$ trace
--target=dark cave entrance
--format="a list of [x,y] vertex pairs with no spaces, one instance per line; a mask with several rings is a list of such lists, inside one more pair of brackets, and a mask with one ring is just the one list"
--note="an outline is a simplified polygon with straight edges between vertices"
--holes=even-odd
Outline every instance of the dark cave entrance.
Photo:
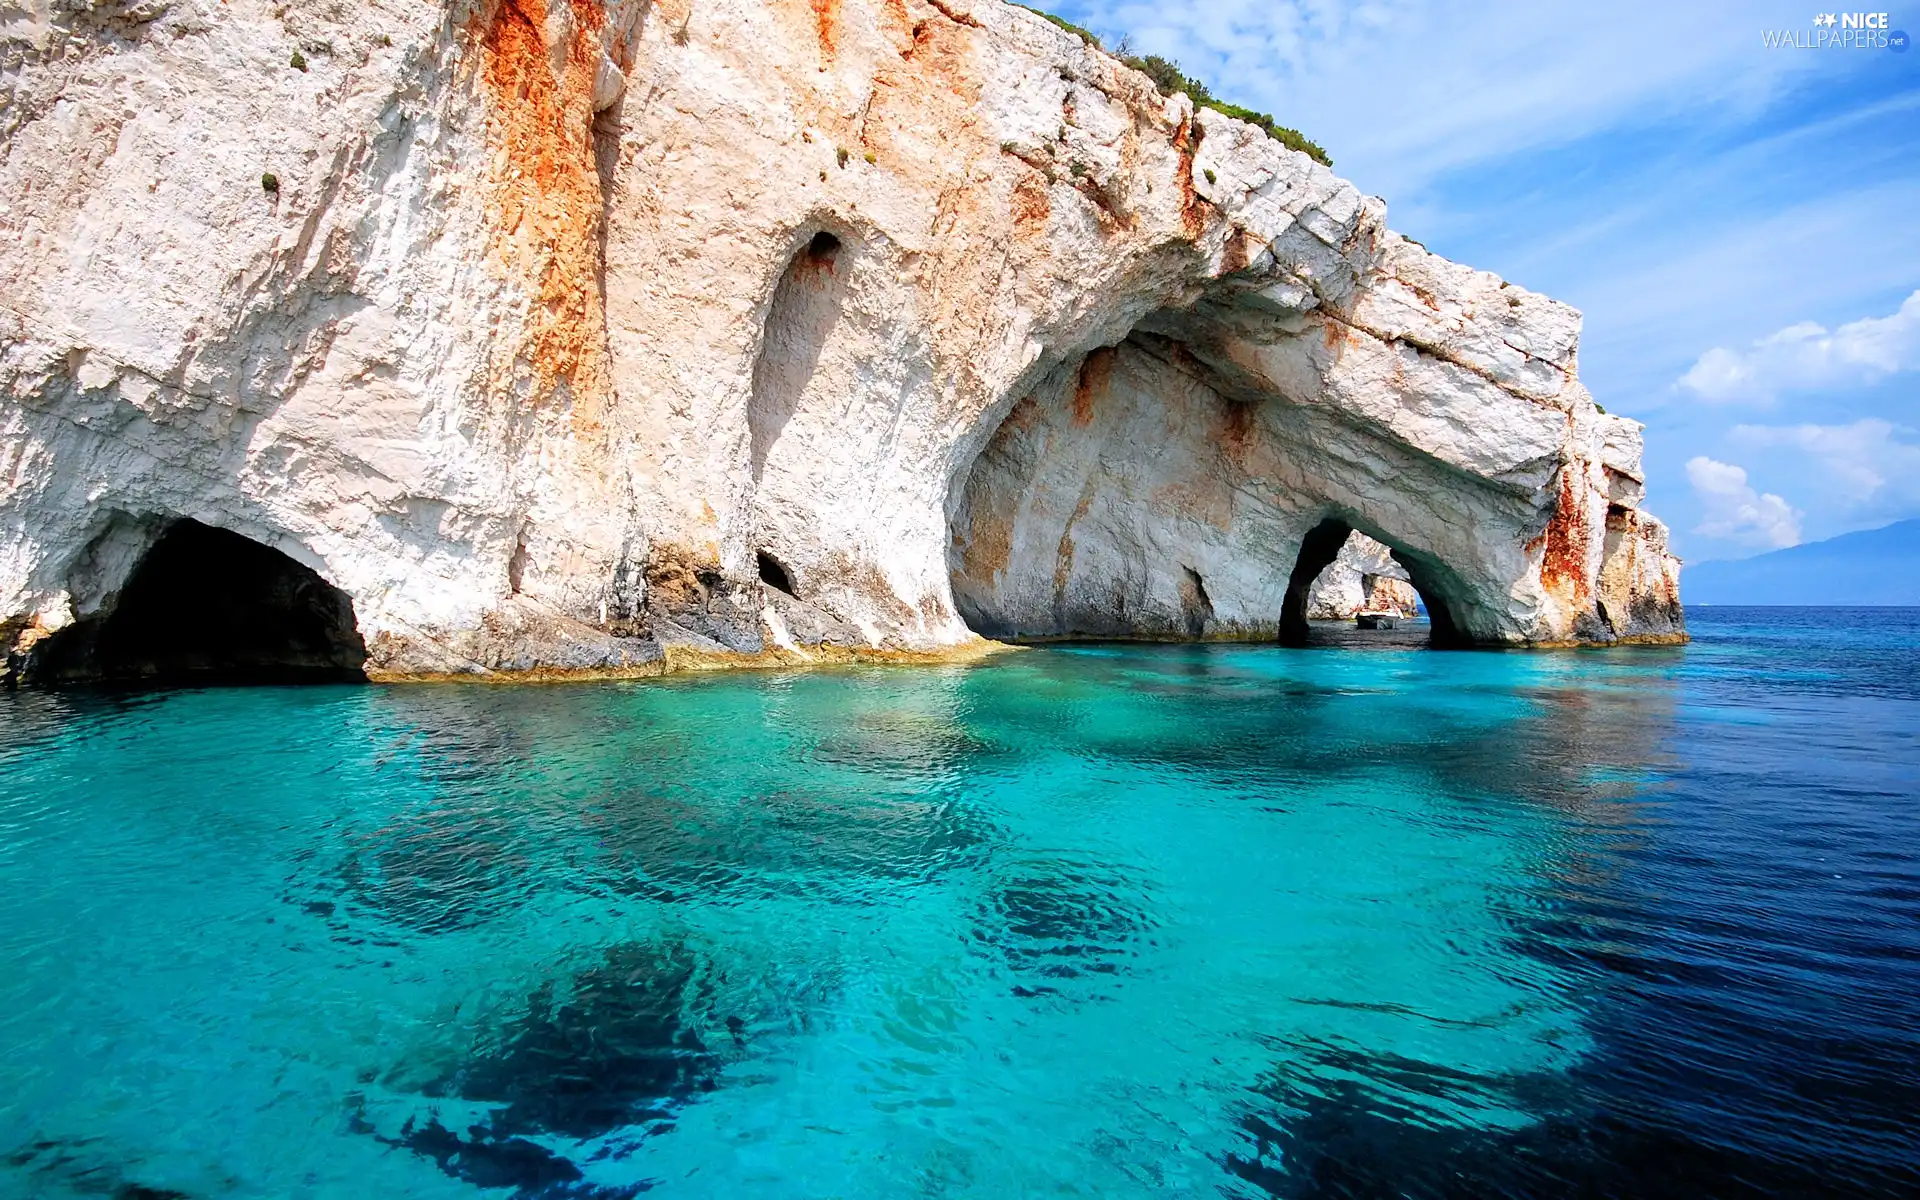
[[758,577],[762,583],[790,596],[797,596],[797,591],[792,581],[791,574],[783,564],[769,552],[763,549],[756,552],[756,562]]
[[50,682],[93,681],[167,684],[328,682],[363,680],[367,654],[349,597],[310,569],[282,553],[235,533],[185,519],[168,527],[141,560],[104,616],[80,624],[51,640],[36,675]]
[[[1354,529],[1347,521],[1330,516],[1307,533],[1291,573],[1283,604],[1278,637],[1282,646],[1303,647],[1332,643],[1317,633],[1307,616],[1309,594],[1316,580],[1334,561]],[[1394,547],[1392,557],[1407,573],[1428,619],[1427,646],[1440,649],[1463,648],[1471,645],[1448,603],[1439,579],[1445,568]]]

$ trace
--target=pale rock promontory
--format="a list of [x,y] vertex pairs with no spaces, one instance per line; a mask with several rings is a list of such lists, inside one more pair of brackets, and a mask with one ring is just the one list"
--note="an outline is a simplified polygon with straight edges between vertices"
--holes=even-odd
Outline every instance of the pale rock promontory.
[[[1388,230],[1385,205],[1248,125],[1191,104],[1033,14],[994,0],[503,0],[387,6],[256,0],[21,0],[0,33],[0,632],[15,672],[80,675],[139,660],[170,627],[212,646],[251,610],[304,621],[301,654],[383,677],[653,671],[676,656],[818,658],[961,653],[988,636],[1286,637],[1304,613],[1308,586],[1355,529],[1387,546],[1432,610],[1438,638],[1499,646],[1680,640],[1685,632],[1664,527],[1641,510],[1640,426],[1599,410],[1577,378],[1578,313],[1553,300],[1433,255]],[[286,556],[240,580],[229,534]]]
[[1419,600],[1406,569],[1393,559],[1391,549],[1357,531],[1351,533],[1335,558],[1314,581],[1308,593],[1305,616],[1310,620],[1347,620],[1362,612],[1383,613],[1410,618],[1417,614]]

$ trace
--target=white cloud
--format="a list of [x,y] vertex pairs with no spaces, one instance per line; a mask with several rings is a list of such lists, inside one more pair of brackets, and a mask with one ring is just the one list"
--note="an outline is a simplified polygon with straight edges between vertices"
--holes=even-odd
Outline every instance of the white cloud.
[[1903,370],[1920,369],[1920,290],[1913,292],[1893,315],[1851,321],[1830,332],[1816,322],[1795,323],[1759,340],[1744,352],[1715,347],[1702,355],[1678,382],[1680,386],[1713,403],[1770,401],[1782,390],[1822,388],[1871,382]]
[[1270,112],[1328,147],[1341,171],[1365,188],[1406,202],[1427,182],[1446,172],[1543,146],[1569,143],[1600,129],[1653,112],[1697,118],[1703,109],[1724,105],[1754,109],[1824,64],[1819,54],[1768,53],[1761,48],[1762,28],[1807,28],[1802,6],[1781,0],[1701,0],[1677,6],[1666,0],[1627,0],[1607,5],[1542,7],[1531,0],[1160,0],[1057,0],[1051,7],[1104,33],[1126,33],[1137,50],[1171,56],[1226,99]]
[[1901,440],[1901,435],[1913,433],[1881,418],[1864,418],[1845,425],[1737,426],[1729,434],[1736,443],[1753,450],[1788,450],[1809,459],[1826,473],[1835,500],[1848,510],[1897,513],[1920,502],[1920,444]]
[[1801,514],[1775,493],[1759,493],[1749,484],[1745,469],[1704,456],[1696,456],[1686,463],[1687,475],[1702,506],[1704,518],[1695,531],[1703,535],[1778,548],[1799,543]]
[[[1641,413],[1689,395],[1669,387],[1704,348],[1785,324],[1813,311],[1853,311],[1861,296],[1910,290],[1920,278],[1920,184],[1901,139],[1883,135],[1915,121],[1920,88],[1867,100],[1826,54],[1763,49],[1761,29],[1810,29],[1808,11],[1784,0],[1622,0],[1621,4],[1549,7],[1521,0],[1038,0],[1038,4],[1114,40],[1128,34],[1137,52],[1169,55],[1223,98],[1270,113],[1327,147],[1340,174],[1389,200],[1393,224],[1443,253],[1565,300],[1587,313],[1582,370],[1604,404]],[[1543,154],[1580,143],[1586,147],[1549,175],[1536,173]],[[1846,103],[1811,105],[1783,101],[1844,86]],[[1863,230],[1874,230],[1872,251],[1838,258],[1835,247],[1859,246]]]

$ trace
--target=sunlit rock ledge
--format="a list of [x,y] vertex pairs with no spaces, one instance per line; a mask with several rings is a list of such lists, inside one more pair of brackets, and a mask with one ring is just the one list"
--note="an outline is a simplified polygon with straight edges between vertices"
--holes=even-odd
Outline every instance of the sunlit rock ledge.
[[[1677,573],[1662,524],[1641,511],[1640,425],[1599,411],[1576,376],[1579,315],[1565,305],[1432,255],[1387,229],[1385,205],[1246,124],[1192,105],[1031,13],[993,0],[534,0],[381,7],[201,0],[73,6],[30,0],[6,24],[0,171],[0,625],[16,673],[138,675],[170,654],[165,629],[193,628],[217,658],[222,621],[301,623],[313,660],[387,677],[652,671],[674,657],[947,655],[989,637],[1111,636],[1288,639],[1319,571],[1354,529],[1389,546],[1434,615],[1436,640],[1505,646],[1683,640]],[[247,538],[290,561],[244,583],[266,608],[198,601],[239,569],[155,549],[171,531],[205,529]],[[174,597],[132,614],[130,596]]]

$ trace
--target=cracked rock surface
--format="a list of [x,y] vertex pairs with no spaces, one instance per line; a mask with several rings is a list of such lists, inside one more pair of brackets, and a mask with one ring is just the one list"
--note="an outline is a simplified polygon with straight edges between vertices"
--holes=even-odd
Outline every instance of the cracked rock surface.
[[109,618],[141,561],[174,523],[191,520],[274,549],[346,597],[374,676],[650,671],[680,650],[712,658],[945,654],[992,634],[1272,637],[1309,532],[1333,522],[1379,540],[1467,641],[1514,645],[1676,640],[1685,633],[1664,527],[1641,510],[1640,426],[1599,411],[1576,376],[1579,315],[1565,305],[1438,257],[1388,231],[1384,204],[1246,124],[1192,105],[1030,13],[994,0],[467,0],[395,7],[253,0],[22,0],[0,36],[0,636],[17,668],[54,638]]

